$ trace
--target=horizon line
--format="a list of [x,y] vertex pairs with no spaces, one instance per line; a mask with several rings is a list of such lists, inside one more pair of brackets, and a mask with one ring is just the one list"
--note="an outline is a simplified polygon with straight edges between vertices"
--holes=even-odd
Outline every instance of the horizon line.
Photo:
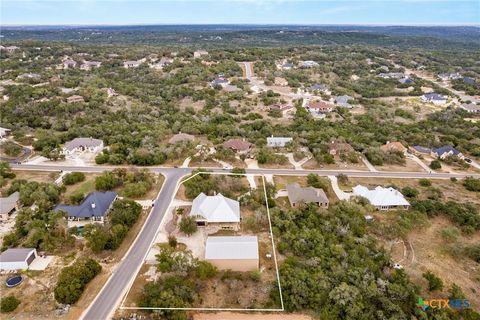
[[122,26],[126,27],[131,26],[273,26],[282,27],[297,26],[301,27],[330,26],[355,26],[390,27],[400,26],[421,27],[437,27],[441,26],[448,27],[461,27],[465,26],[472,27],[480,27],[480,23],[331,23],[321,24],[309,23],[299,24],[293,23],[289,24],[269,23],[141,23],[119,24],[112,23],[104,24],[100,23],[96,24],[27,24],[0,24],[0,27],[58,27],[101,27],[116,26],[120,27]]

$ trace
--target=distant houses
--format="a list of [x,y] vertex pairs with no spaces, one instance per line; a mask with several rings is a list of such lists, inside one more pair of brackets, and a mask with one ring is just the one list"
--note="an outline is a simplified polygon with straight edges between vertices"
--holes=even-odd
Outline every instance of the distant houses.
[[17,210],[19,209],[20,203],[19,201],[20,195],[18,191],[11,194],[7,197],[1,197],[0,200],[0,221],[5,221],[9,220],[11,214],[12,214]]
[[202,192],[194,199],[191,207],[190,216],[194,217],[198,226],[206,226],[210,224],[213,224],[221,229],[230,230],[238,230],[240,221],[240,205],[238,201],[225,197],[221,194],[217,194],[213,196],[208,196]]
[[444,159],[450,156],[456,156],[461,159],[465,158],[464,157],[464,156],[461,152],[454,148],[446,145],[439,148],[432,149],[431,155],[436,157],[440,159]]
[[368,199],[371,204],[378,210],[406,209],[410,208],[410,204],[399,191],[391,187],[386,188],[379,186],[372,190],[369,190],[366,186],[358,185],[353,188],[353,196],[360,196]]
[[443,81],[453,80],[462,78],[462,75],[460,73],[456,72],[452,73],[442,73],[437,76]]
[[350,100],[352,100],[354,99],[350,96],[346,95],[341,95],[343,96],[337,96],[334,98],[334,102],[337,106],[346,108],[350,108],[352,107],[349,103]]
[[252,144],[244,139],[230,139],[223,143],[224,148],[232,150],[237,153],[244,154],[248,153],[250,151]]
[[399,142],[387,142],[386,144],[381,146],[380,149],[384,152],[400,152],[404,154],[407,152],[407,148],[403,146],[403,144]]
[[292,63],[286,63],[282,64],[280,68],[283,70],[289,70],[294,68],[296,66]]
[[222,74],[220,74],[215,77],[215,79],[211,82],[211,86],[213,87],[220,86],[223,88],[227,87],[229,84],[229,80]]
[[37,258],[37,252],[35,248],[9,248],[0,254],[0,271],[11,271],[28,270],[33,261]]
[[198,50],[194,52],[193,55],[194,58],[200,58],[204,56],[208,56],[208,51],[202,50]]
[[257,236],[209,236],[206,241],[205,248],[205,260],[209,262],[220,270],[229,270],[241,272],[255,271],[259,269],[259,255],[258,240]]
[[13,53],[17,50],[20,48],[16,46],[9,46],[3,47],[5,46],[0,46],[0,51],[5,51],[9,53]]
[[279,77],[275,77],[274,80],[274,84],[278,86],[288,86],[288,82],[285,78]]
[[284,104],[276,103],[278,104],[273,104],[268,106],[268,111],[272,111],[277,110],[283,113],[281,115],[285,117],[287,114],[292,112],[296,110],[295,109],[292,105],[288,104]]
[[66,212],[68,217],[68,222],[75,222],[76,225],[82,225],[90,223],[104,223],[108,213],[111,209],[115,200],[117,199],[117,193],[112,191],[105,192],[93,192],[88,195],[80,205],[71,205],[59,204],[54,209],[55,212]]
[[66,102],[70,104],[73,103],[84,103],[85,101],[83,97],[79,95],[73,95],[69,97],[67,97],[66,101],[68,101]]
[[310,68],[317,67],[320,65],[316,62],[311,60],[305,60],[307,61],[302,61],[300,62],[300,66],[304,68]]
[[390,72],[386,73],[382,73],[378,74],[379,77],[385,79],[400,79],[405,78],[405,74],[404,73],[394,72]]
[[401,84],[404,84],[409,85],[414,83],[415,82],[411,79],[407,78],[402,78],[398,80]]
[[468,113],[472,113],[476,114],[480,113],[480,105],[477,105],[473,103],[469,103],[471,104],[463,104],[459,107],[462,109],[468,112]]
[[300,184],[294,183],[295,184],[290,184],[286,187],[290,204],[293,207],[297,207],[301,204],[313,203],[323,208],[328,208],[329,204],[328,198],[323,190],[324,189],[309,187],[303,188],[298,185]]
[[97,68],[101,66],[101,62],[95,61],[85,61],[80,67],[81,70],[88,70],[86,71],[93,69],[93,68]]
[[75,153],[82,152],[99,153],[104,148],[104,144],[102,140],[98,139],[90,138],[76,138],[66,142],[61,152],[66,155],[70,155]]
[[184,133],[179,132],[181,133],[176,134],[170,138],[168,143],[170,144],[174,144],[179,142],[188,141],[194,141],[196,136]]
[[306,110],[311,113],[315,115],[319,115],[329,113],[333,111],[335,107],[335,106],[326,102],[322,101],[311,101],[313,102],[309,102],[306,106]]
[[273,148],[277,147],[280,148],[285,147],[286,144],[292,142],[293,140],[293,138],[289,137],[275,137],[272,135],[271,137],[267,137],[267,146]]
[[67,59],[63,61],[63,67],[64,69],[75,68],[77,64],[77,62],[71,59]]
[[413,154],[418,155],[430,155],[432,151],[431,149],[427,147],[419,146],[416,145],[416,146],[411,147],[410,150]]
[[353,148],[350,144],[346,143],[333,142],[333,140],[331,143],[327,144],[327,147],[331,155],[344,154],[355,151],[354,150]]
[[447,102],[447,98],[445,96],[435,93],[428,93],[421,96],[421,99],[423,102],[437,104],[437,105],[444,104]]
[[323,84],[315,84],[311,86],[310,86],[305,89],[307,92],[311,92],[315,93],[318,92],[326,94],[331,94],[331,92],[329,89],[329,87]]
[[138,60],[139,61],[135,61],[131,60],[132,61],[125,61],[124,64],[124,68],[135,68],[139,67],[142,63],[142,61]]
[[5,128],[0,127],[0,138],[3,138],[9,136],[11,132],[11,129]]

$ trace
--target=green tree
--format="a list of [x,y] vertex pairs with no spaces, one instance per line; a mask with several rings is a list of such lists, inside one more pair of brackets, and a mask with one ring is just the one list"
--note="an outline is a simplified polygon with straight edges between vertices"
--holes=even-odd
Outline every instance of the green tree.
[[431,291],[442,290],[443,288],[443,282],[440,278],[430,271],[428,271],[422,274],[422,276],[428,281],[428,290]]
[[432,170],[436,170],[441,169],[442,166],[440,161],[438,160],[435,160],[431,161],[431,162],[429,166]]
[[195,217],[187,216],[186,217],[182,217],[182,218],[179,224],[180,230],[188,236],[192,235],[193,234],[197,231],[197,224],[195,219],[193,218]]
[[21,301],[14,296],[12,295],[4,297],[3,297],[0,302],[0,312],[4,313],[8,313],[14,311],[18,306],[21,302]]
[[471,177],[466,177],[463,182],[463,185],[467,190],[475,192],[480,192],[480,179],[478,179]]
[[213,265],[207,261],[198,261],[197,265],[196,266],[196,272],[198,277],[202,280],[204,280],[213,277],[217,272],[217,268]]

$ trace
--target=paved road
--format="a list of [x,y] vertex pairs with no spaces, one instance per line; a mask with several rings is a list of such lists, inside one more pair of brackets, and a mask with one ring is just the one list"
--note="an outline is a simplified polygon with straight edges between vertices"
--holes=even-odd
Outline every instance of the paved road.
[[[312,173],[324,176],[344,174],[348,176],[355,177],[411,178],[413,179],[418,178],[447,179],[452,177],[461,178],[471,176],[480,178],[480,174],[466,173],[438,173],[416,172],[404,172],[382,171],[373,172],[369,171],[341,170],[343,169],[333,170],[305,170],[283,169],[272,169],[261,168],[257,169],[246,169],[246,173],[255,174],[286,175],[290,175],[303,176]],[[21,164],[23,165],[12,164],[11,167],[18,170],[53,171],[69,171],[92,172],[92,173],[112,170],[119,167],[109,166],[72,166],[37,164],[31,165]],[[146,167],[153,172],[167,175],[182,173],[180,174],[189,174],[194,168],[150,167]],[[215,172],[227,172],[219,168],[208,168],[208,170]],[[127,165],[125,168],[129,168]]]
[[81,319],[88,320],[99,320],[108,319],[112,317],[118,305],[128,289],[131,282],[144,262],[145,257],[156,235],[159,226],[174,196],[177,184],[184,175],[190,171],[178,169],[174,171],[170,170],[165,174],[166,179],[162,188],[157,198],[156,204],[153,209],[134,243],[128,252],[124,257],[94,301],[84,313]]
[[245,71],[246,79],[251,80],[252,75],[252,71],[253,67],[252,68],[251,62],[243,62],[245,69]]

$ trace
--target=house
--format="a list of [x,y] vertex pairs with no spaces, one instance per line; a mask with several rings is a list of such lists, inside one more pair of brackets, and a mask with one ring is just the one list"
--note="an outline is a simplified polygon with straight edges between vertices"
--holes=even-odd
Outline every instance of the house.
[[170,138],[169,143],[170,144],[174,144],[178,142],[187,141],[193,141],[195,140],[195,136],[190,134],[182,133],[181,132],[177,134]]
[[101,62],[93,61],[85,61],[80,67],[80,69],[85,70],[91,70],[93,68],[97,68],[101,66]]
[[299,64],[301,64],[301,67],[306,68],[310,68],[317,67],[320,65],[316,62],[311,60],[305,60],[307,61],[303,61]]
[[229,83],[228,79],[225,78],[224,75],[217,75],[217,77],[211,82],[211,86],[214,87],[218,85],[224,88],[229,85]]
[[80,225],[94,222],[103,223],[114,202],[117,198],[117,193],[112,191],[108,191],[106,192],[93,192],[88,195],[80,205],[71,205],[59,204],[54,209],[55,212],[66,212],[68,217],[68,222],[79,222]]
[[312,101],[314,102],[309,102],[306,106],[306,110],[309,112],[313,114],[325,114],[331,112],[332,112],[335,107],[334,105],[326,103],[327,102],[321,101]]
[[232,230],[236,230],[239,228],[240,218],[240,205],[238,201],[224,197],[221,193],[211,196],[207,196],[202,192],[193,200],[190,215],[196,219],[198,226],[205,226],[212,224],[218,226],[222,229]]
[[20,195],[18,191],[13,193],[7,197],[4,197],[0,198],[0,221],[5,221],[9,219],[10,215],[19,209],[19,197]]
[[306,91],[311,92],[321,92],[326,94],[330,94],[329,88],[325,85],[321,84],[316,84],[311,86],[310,86],[306,88]]
[[360,196],[368,199],[371,204],[378,210],[403,209],[408,209],[410,205],[409,203],[400,192],[395,189],[391,187],[386,188],[379,186],[372,190],[369,190],[366,186],[358,185],[353,188],[353,196]]
[[327,145],[330,155],[343,154],[355,151],[354,150],[353,148],[350,144],[346,143],[343,143],[333,142],[333,141]]
[[300,184],[294,183],[295,184],[290,184],[286,187],[290,204],[293,207],[298,207],[299,204],[303,204],[314,203],[318,205],[323,208],[328,208],[329,204],[329,201],[323,189],[310,187],[303,188],[298,185]]
[[229,140],[223,143],[224,148],[230,149],[238,153],[247,153],[250,151],[251,147],[252,144],[244,139],[229,139]]
[[461,74],[457,72],[453,73],[443,73],[438,75],[439,78],[443,81],[453,80],[462,78]]
[[474,85],[476,84],[476,80],[474,78],[470,77],[463,77],[463,82],[466,84]]
[[414,83],[414,81],[408,78],[402,78],[398,80],[401,84],[407,84],[409,85]]
[[294,68],[294,64],[290,63],[285,63],[281,65],[281,69],[284,70],[289,70]]
[[288,86],[288,82],[285,78],[279,77],[275,77],[274,80],[274,84],[278,86]]
[[194,52],[193,55],[194,58],[201,58],[203,56],[207,56],[209,53],[206,51],[202,50],[198,50]]
[[390,142],[387,141],[387,143],[379,148],[384,152],[396,152],[394,151],[400,152],[405,154],[407,150],[400,142]]
[[104,144],[102,140],[98,139],[90,138],[76,138],[72,140],[67,142],[66,142],[62,151],[63,154],[72,154],[78,152],[87,152],[96,153],[100,152],[104,148]]
[[440,148],[432,149],[431,155],[440,159],[444,159],[450,156],[456,156],[461,159],[463,159],[464,155],[459,151],[452,147],[447,145],[441,147]]
[[413,154],[418,155],[430,155],[432,150],[430,148],[419,146],[414,146],[410,148],[410,150]]
[[290,137],[273,137],[273,134],[271,137],[267,137],[267,146],[270,147],[285,147],[286,144],[294,140]]
[[8,52],[8,53],[12,53],[16,51],[16,50],[20,48],[16,46],[6,46],[8,47],[3,47],[2,50],[4,50]]
[[338,106],[346,108],[350,108],[352,107],[348,102],[353,99],[353,98],[347,95],[344,95],[340,96],[336,96],[334,99],[334,103]]
[[139,67],[142,63],[142,61],[125,61],[124,64],[124,68],[135,68]]
[[463,104],[459,107],[462,109],[470,113],[480,113],[480,105],[477,105],[473,103],[469,103],[471,104]]
[[67,97],[67,103],[83,103],[85,102],[83,97],[78,95],[72,95],[74,96]]
[[287,113],[289,113],[295,110],[295,109],[292,105],[286,104],[273,104],[267,107],[268,111],[272,111],[277,110],[281,111],[284,117]]
[[64,69],[73,68],[75,68],[77,64],[77,62],[71,59],[67,59],[63,61],[63,65]]
[[447,98],[446,97],[436,93],[428,93],[421,96],[421,100],[424,102],[432,103],[437,104],[444,104],[447,102]]
[[163,57],[162,57],[159,62],[156,63],[149,66],[152,68],[159,70],[163,69],[164,67],[172,63],[173,60],[169,58]]
[[405,74],[403,73],[390,72],[386,73],[380,73],[378,76],[384,79],[398,79],[405,78]]
[[117,94],[116,91],[112,88],[107,88],[107,95],[109,98],[114,96],[118,96],[118,92]]
[[31,264],[37,257],[37,253],[35,248],[10,248],[0,254],[0,270],[11,271],[27,270]]
[[61,82],[61,78],[58,76],[52,76],[49,80],[50,83],[53,84],[57,84]]
[[18,75],[16,79],[32,79],[39,80],[41,77],[42,76],[36,73],[23,73],[25,74]]
[[10,135],[11,131],[10,129],[0,127],[0,138],[3,138]]
[[205,260],[209,262],[220,270],[229,270],[241,272],[245,272],[254,271],[259,269],[259,258],[258,241],[257,236],[211,236],[207,238],[205,248]]

